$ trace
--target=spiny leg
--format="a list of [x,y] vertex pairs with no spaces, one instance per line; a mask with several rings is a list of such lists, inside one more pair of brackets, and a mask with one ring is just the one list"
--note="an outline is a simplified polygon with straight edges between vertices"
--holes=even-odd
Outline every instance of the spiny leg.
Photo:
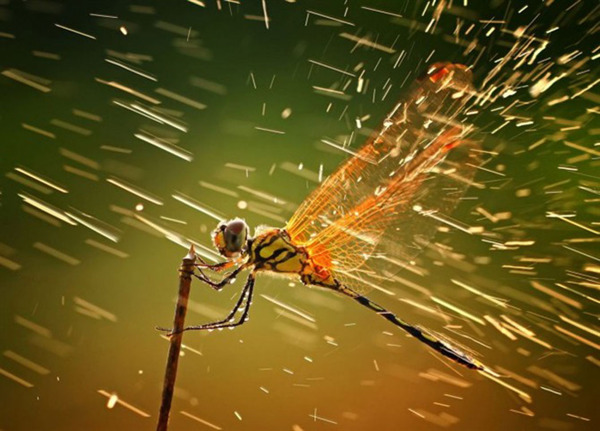
[[219,262],[215,264],[209,264],[205,262],[205,261],[198,257],[197,257],[200,261],[201,262],[194,265],[199,269],[207,269],[216,272],[220,272],[231,267],[235,265],[235,262],[231,261],[227,261]]
[[219,291],[226,285],[232,282],[240,272],[247,267],[243,265],[241,265],[229,274],[225,276],[222,280],[218,282],[214,282],[211,280],[199,269],[200,275],[192,274],[201,281],[210,286],[215,290]]
[[[235,307],[226,318],[220,321],[194,326],[189,326],[183,329],[183,331],[192,330],[204,330],[228,328],[232,328],[241,325],[247,321],[248,316],[253,294],[253,292],[255,277],[254,273],[250,273],[243,289],[240,297]],[[236,322],[231,322],[231,320],[244,301],[244,298],[246,303],[244,310],[240,319]]]
[[[237,275],[240,272],[246,267],[242,265],[237,268],[230,274],[223,278],[220,282],[216,283],[211,280],[200,270],[201,276],[193,272],[189,273],[204,283],[210,286],[215,290],[220,291],[224,286],[232,281]],[[244,296],[247,289],[248,282],[246,282],[239,299],[233,309],[225,319],[213,323],[215,324],[226,323],[234,316],[243,301]],[[157,326],[158,327],[154,328],[160,331],[168,332],[168,335],[172,335],[176,334],[171,329]]]
[[[252,295],[254,283],[254,275],[251,273],[248,278],[239,298],[237,302],[226,318],[218,321],[200,325],[185,327],[181,332],[172,332],[172,329],[160,327],[156,327],[157,330],[168,332],[168,337],[184,331],[191,330],[197,330],[214,329],[237,326],[242,324],[247,320],[248,312]],[[243,303],[246,298],[246,306],[239,322],[232,323],[231,321]]]
[[368,308],[402,329],[407,332],[412,336],[443,355],[462,365],[472,369],[485,370],[484,366],[480,362],[443,341],[415,326],[411,325],[399,318],[393,313],[368,299],[368,298],[359,294],[353,290],[340,283],[336,290],[350,297],[362,305]]

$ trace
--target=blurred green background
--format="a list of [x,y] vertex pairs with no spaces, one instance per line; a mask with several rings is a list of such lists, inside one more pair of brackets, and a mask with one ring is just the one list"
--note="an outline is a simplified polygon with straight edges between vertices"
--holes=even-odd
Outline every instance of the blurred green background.
[[[384,321],[341,296],[301,286],[296,280],[259,276],[249,323],[233,331],[185,334],[170,430],[212,429],[194,416],[225,430],[516,429],[580,430],[597,428],[598,376],[598,214],[598,96],[592,84],[598,79],[597,4],[591,1],[560,2],[290,1],[267,0],[268,30],[261,1],[0,1],[0,193],[0,341],[0,430],[154,429],[158,409],[168,343],[152,328],[170,325],[177,292],[177,267],[187,250],[144,227],[131,214],[142,203],[140,215],[208,247],[216,220],[172,198],[181,192],[223,217],[243,216],[250,225],[283,226],[295,208],[318,183],[318,172],[328,175],[348,155],[320,142],[324,139],[342,142],[353,134],[351,148],[357,148],[404,95],[409,84],[433,61],[450,61],[473,65],[476,87],[490,89],[486,77],[511,52],[518,27],[532,37],[532,50],[547,41],[535,62],[521,66],[522,76],[498,102],[484,105],[472,118],[489,160],[478,178],[487,188],[470,190],[454,216],[470,226],[483,226],[488,235],[468,235],[459,231],[440,232],[417,263],[422,275],[407,271],[398,275],[406,282],[385,285],[395,296],[374,292],[373,298],[407,320],[447,334],[475,352],[509,384],[532,395],[532,404],[483,376],[443,361]],[[187,323],[202,323],[226,315],[241,287],[242,280],[218,293],[194,282]],[[544,345],[518,334],[511,340],[489,323],[479,324],[431,301],[432,295],[482,318],[486,315],[510,325],[502,315],[532,330]],[[83,226],[58,221],[23,202],[24,193],[107,229],[119,237],[117,244]],[[133,136],[143,130],[192,153],[192,162],[177,158]],[[187,131],[160,124],[121,106],[134,103],[168,116]],[[156,196],[160,206],[135,196],[106,181],[114,177]],[[301,320],[262,296],[279,300],[312,316],[316,324]],[[510,305],[504,309],[450,281],[454,278]],[[38,183],[15,169],[35,172],[68,190],[66,194]],[[529,90],[547,74],[546,80],[565,74],[550,89],[534,98]],[[118,404],[109,410],[105,394],[113,394],[151,416],[147,417]],[[518,58],[502,67],[496,82],[509,79]],[[406,299],[444,312],[445,319],[410,305]],[[387,47],[389,52],[350,41],[353,36]],[[361,93],[348,73],[364,76],[367,87]],[[72,257],[68,262],[47,253],[48,247]],[[587,344],[556,329],[556,325],[591,342]],[[315,91],[314,86],[343,92],[334,96]],[[59,28],[56,24],[89,34],[93,39]],[[145,77],[115,65],[115,61],[144,73]],[[340,68],[345,74],[316,65],[314,61]],[[41,91],[14,79],[37,83]],[[184,103],[166,95],[184,95]],[[434,29],[424,32],[436,16]]]

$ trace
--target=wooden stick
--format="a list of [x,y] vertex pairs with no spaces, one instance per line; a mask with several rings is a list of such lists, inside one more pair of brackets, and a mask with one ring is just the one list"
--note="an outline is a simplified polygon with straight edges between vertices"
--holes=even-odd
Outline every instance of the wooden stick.
[[196,259],[195,250],[192,244],[189,251],[183,259],[179,272],[179,294],[174,316],[173,331],[175,335],[170,335],[170,346],[166,365],[162,396],[162,400],[160,408],[158,421],[156,431],[167,431],[169,417],[173,395],[181,346],[185,318],[191,283],[191,273],[193,272]]

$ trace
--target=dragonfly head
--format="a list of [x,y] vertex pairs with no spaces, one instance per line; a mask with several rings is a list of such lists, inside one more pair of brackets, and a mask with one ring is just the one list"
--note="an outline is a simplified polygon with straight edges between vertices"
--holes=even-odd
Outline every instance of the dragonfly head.
[[246,223],[243,219],[236,218],[232,220],[220,222],[212,234],[213,243],[221,255],[228,258],[234,258],[239,256],[244,252],[244,248],[247,243],[249,229]]

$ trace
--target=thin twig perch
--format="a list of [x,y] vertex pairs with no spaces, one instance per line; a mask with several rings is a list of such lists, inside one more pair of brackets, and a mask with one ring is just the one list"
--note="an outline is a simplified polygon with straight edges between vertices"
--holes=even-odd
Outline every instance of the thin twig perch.
[[196,261],[194,246],[191,245],[189,252],[183,259],[179,272],[179,293],[174,317],[173,330],[173,335],[170,336],[170,344],[166,366],[161,403],[158,421],[156,431],[167,431],[169,416],[174,389],[181,346],[185,318],[191,283],[191,275],[194,269],[194,265]]

